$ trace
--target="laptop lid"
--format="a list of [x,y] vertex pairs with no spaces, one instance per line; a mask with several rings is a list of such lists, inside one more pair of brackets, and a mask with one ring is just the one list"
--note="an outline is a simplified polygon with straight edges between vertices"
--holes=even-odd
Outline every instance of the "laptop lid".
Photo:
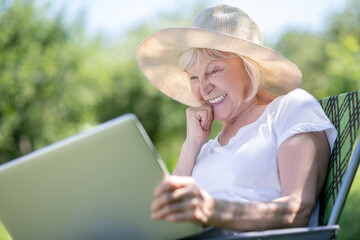
[[140,239],[175,239],[200,232],[200,227],[190,223],[173,223],[151,220],[150,206],[153,198],[153,191],[156,186],[168,172],[163,162],[159,157],[144,129],[134,115],[127,114],[102,124],[90,130],[83,132],[7,163],[0,166],[0,219],[9,233],[15,240],[30,239]]

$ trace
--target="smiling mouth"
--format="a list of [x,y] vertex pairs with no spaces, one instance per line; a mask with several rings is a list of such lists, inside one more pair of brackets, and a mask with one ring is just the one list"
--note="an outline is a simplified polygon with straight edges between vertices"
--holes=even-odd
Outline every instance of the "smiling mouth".
[[226,98],[227,94],[224,94],[211,100],[208,100],[209,103],[214,104],[218,103],[222,101]]

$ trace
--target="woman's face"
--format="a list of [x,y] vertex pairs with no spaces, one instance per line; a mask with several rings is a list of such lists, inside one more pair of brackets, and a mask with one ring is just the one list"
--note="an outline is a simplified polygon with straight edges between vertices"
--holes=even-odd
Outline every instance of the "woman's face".
[[237,57],[231,58],[225,58],[215,61],[205,60],[200,57],[195,63],[186,70],[189,75],[192,93],[197,100],[202,104],[209,104],[213,107],[214,119],[222,121],[230,120],[240,115],[247,107],[249,103],[244,101],[251,89],[251,81],[249,76],[246,71],[244,64],[241,58]]

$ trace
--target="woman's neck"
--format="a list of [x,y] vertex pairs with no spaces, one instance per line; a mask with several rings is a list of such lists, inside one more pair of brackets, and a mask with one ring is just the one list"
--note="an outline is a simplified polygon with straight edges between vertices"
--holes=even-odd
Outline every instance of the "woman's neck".
[[276,98],[266,93],[266,92],[261,90],[254,99],[250,101],[245,110],[243,111],[234,118],[230,120],[222,122],[223,126],[221,132],[219,133],[218,140],[221,145],[226,145],[233,136],[235,136],[239,129],[254,122],[258,120],[270,102]]

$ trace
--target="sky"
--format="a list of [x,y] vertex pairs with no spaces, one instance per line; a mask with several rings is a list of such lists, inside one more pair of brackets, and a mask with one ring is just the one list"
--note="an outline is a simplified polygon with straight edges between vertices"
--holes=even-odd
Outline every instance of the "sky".
[[[66,9],[66,17],[70,22],[81,10],[85,15],[86,28],[90,34],[95,34],[101,32],[110,37],[118,36],[124,33],[128,30],[144,21],[148,21],[162,12],[170,13],[180,11],[192,11],[192,7],[200,0],[51,0],[52,8],[56,10],[64,6]],[[239,7],[247,13],[262,29],[265,40],[273,41],[280,36],[282,32],[290,28],[306,29],[313,31],[318,31],[326,27],[328,15],[331,13],[342,11],[348,1],[346,0],[204,0],[203,3],[208,7],[223,3]],[[40,2],[47,0],[39,0]]]

